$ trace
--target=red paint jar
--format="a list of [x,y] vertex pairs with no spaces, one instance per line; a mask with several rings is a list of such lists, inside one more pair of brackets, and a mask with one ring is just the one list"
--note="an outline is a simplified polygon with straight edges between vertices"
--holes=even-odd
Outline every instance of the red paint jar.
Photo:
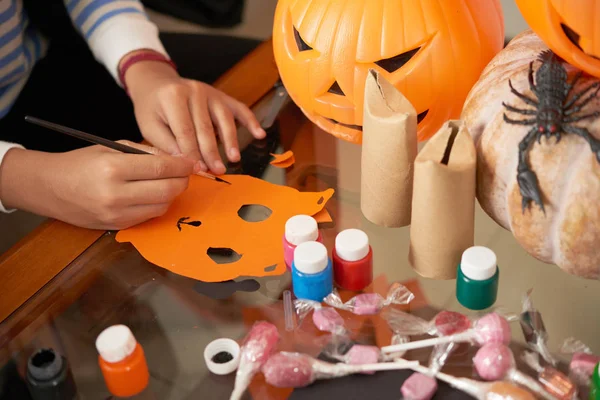
[[341,288],[353,291],[360,291],[371,284],[373,277],[373,251],[369,244],[368,236],[363,231],[356,229],[347,229],[338,234],[335,241],[335,247],[332,254],[334,273],[334,282]]
[[147,387],[149,380],[149,373],[143,349],[136,340],[129,328],[124,325],[114,325],[104,330],[98,337],[96,341],[96,347],[99,353],[99,364],[107,386],[111,394],[117,397],[129,397],[141,393]]

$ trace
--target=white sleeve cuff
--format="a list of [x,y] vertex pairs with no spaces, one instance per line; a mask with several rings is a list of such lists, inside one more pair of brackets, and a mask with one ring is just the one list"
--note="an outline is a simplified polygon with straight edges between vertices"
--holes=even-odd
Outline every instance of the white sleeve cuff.
[[[4,158],[4,157],[10,149],[14,148],[18,148],[23,149],[23,146],[17,144],[6,142],[0,141],[0,167]],[[10,213],[16,211],[15,209],[11,209],[9,210],[4,207],[0,197],[0,212],[6,213]]]
[[95,57],[102,62],[119,85],[122,86],[119,77],[118,67],[121,60],[125,55],[133,51],[144,49],[152,50],[169,57],[159,38],[159,32],[157,26],[142,15],[118,15],[105,22],[97,29],[93,33],[88,41],[90,47]]

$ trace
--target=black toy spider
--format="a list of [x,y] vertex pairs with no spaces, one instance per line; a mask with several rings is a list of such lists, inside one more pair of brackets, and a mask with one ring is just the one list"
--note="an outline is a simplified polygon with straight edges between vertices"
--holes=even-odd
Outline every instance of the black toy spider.
[[502,102],[503,106],[509,111],[524,115],[534,117],[528,119],[516,120],[510,118],[504,113],[504,121],[510,124],[521,125],[529,125],[534,126],[519,144],[519,159],[517,171],[517,180],[522,198],[523,213],[533,201],[545,212],[537,177],[528,164],[528,153],[536,138],[539,144],[544,135],[548,139],[555,135],[557,144],[563,135],[568,133],[578,135],[588,142],[599,163],[600,163],[600,141],[592,136],[587,129],[572,125],[577,121],[600,116],[600,111],[577,115],[590,101],[596,97],[600,89],[600,82],[596,82],[568,98],[582,74],[580,70],[569,85],[567,81],[567,71],[558,58],[551,50],[540,53],[539,60],[543,62],[536,72],[534,84],[533,67],[533,62],[530,63],[528,77],[530,89],[537,98],[537,101],[517,91],[509,80],[510,91],[524,102],[536,109],[521,109]]

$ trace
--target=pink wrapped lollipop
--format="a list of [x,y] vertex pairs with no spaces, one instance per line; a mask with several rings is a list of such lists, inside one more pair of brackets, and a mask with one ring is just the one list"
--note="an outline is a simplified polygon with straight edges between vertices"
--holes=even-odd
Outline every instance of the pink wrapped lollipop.
[[565,354],[571,354],[572,356],[569,366],[569,378],[571,379],[579,385],[586,387],[590,386],[590,380],[595,367],[600,361],[600,357],[592,354],[591,348],[579,340],[571,337],[564,340],[561,350],[561,352]]
[[[349,365],[353,365],[374,364],[382,360],[381,349],[376,346],[355,344],[344,354],[340,354],[338,351],[341,346],[333,346],[330,352],[325,351],[325,355],[330,358],[338,360]],[[364,374],[372,374],[374,371],[368,371]]]
[[[384,312],[383,318],[387,321],[394,334],[393,338],[407,336],[428,334],[434,336],[444,336],[453,334],[463,332],[471,328],[471,320],[463,314],[451,311],[442,311],[435,316],[430,322],[411,314],[394,309],[389,309]],[[451,352],[457,347],[457,343],[452,342],[436,345],[433,350],[430,361],[430,367],[436,372],[440,371]]]
[[303,299],[298,299],[294,301],[294,306],[299,319],[299,323],[301,323],[309,312],[313,310],[312,320],[315,325],[320,331],[328,332],[339,335],[346,333],[346,329],[344,327],[344,320],[334,308],[328,307],[323,307],[319,302]]
[[355,296],[345,303],[341,299],[336,289],[324,299],[324,303],[336,308],[349,311],[357,315],[376,315],[382,308],[392,304],[409,304],[414,298],[414,294],[400,283],[396,282],[391,285],[385,299],[377,293],[363,293]]
[[415,372],[402,384],[401,390],[404,400],[430,400],[435,394],[438,387],[436,379],[422,373]]
[[245,338],[240,350],[240,360],[236,375],[234,389],[229,400],[239,400],[249,385],[254,376],[267,361],[274,351],[279,340],[279,334],[277,328],[272,324],[265,321],[261,321],[255,323]]
[[504,344],[500,343],[488,343],[479,349],[473,360],[475,368],[480,377],[485,380],[492,381],[507,380],[520,385],[525,386],[544,399],[553,400],[556,398],[548,393],[538,381],[516,369],[516,366],[512,351]]
[[464,331],[445,336],[402,344],[386,346],[382,348],[382,352],[385,354],[433,346],[446,343],[472,342],[473,341],[481,346],[490,343],[510,343],[511,337],[511,331],[508,321],[503,317],[495,313],[490,313],[477,320],[472,328]]
[[418,365],[418,361],[407,361],[403,360],[395,362],[367,364],[359,365],[335,364],[324,362],[303,354],[297,353],[279,352],[271,357],[263,367],[262,371],[265,377],[265,381],[272,386],[284,388],[296,388],[308,386],[316,380],[337,378],[353,374],[371,371],[394,370],[406,369]]

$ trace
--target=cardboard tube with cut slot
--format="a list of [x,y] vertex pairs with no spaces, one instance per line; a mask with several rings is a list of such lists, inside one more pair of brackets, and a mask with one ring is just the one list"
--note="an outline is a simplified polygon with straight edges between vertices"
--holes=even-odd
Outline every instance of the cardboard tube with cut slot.
[[413,165],[417,152],[417,116],[413,105],[390,83],[375,70],[370,70],[367,76],[365,91],[361,170],[361,211],[367,219],[377,225],[388,227],[401,227],[410,224],[413,183]]
[[464,250],[472,246],[474,242],[474,222],[476,163],[476,150],[472,139],[466,127],[459,121],[448,121],[442,127],[430,140],[421,151],[415,160],[414,183],[410,237],[409,261],[417,273],[425,277],[437,279],[456,279],[457,268]]

